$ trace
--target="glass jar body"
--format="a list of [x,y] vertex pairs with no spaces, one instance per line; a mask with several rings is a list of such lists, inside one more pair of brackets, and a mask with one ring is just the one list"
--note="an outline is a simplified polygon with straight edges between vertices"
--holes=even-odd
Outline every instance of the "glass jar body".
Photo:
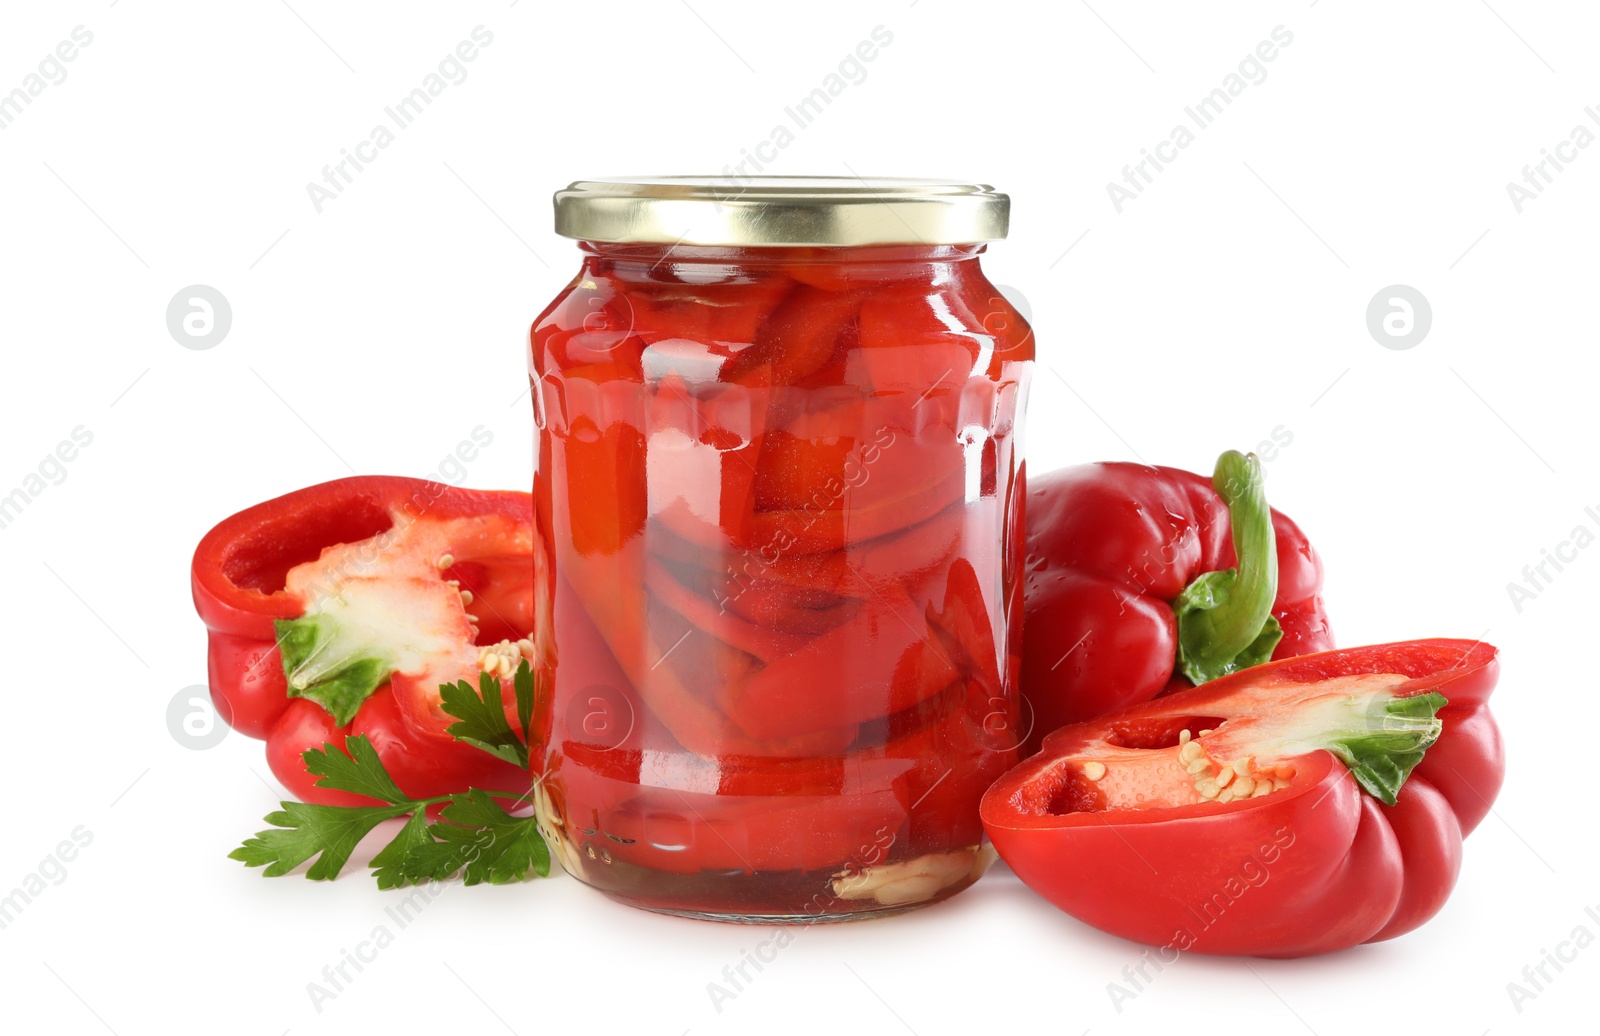
[[551,680],[539,710],[541,805],[560,860],[579,879],[635,906],[724,919],[821,921],[901,909],[946,898],[978,878],[988,861],[976,808],[984,789],[1017,759],[1023,502],[1021,418],[1034,349],[1028,325],[980,271],[977,246],[814,248],[699,248],[585,243],[583,270],[533,325],[531,363],[537,444],[534,505],[548,563],[540,591]]

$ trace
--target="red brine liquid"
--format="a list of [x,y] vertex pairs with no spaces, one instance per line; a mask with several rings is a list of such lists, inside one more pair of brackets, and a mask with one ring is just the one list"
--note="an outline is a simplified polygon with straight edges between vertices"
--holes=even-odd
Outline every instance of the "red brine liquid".
[[542,811],[562,864],[584,882],[641,907],[727,919],[836,919],[904,909],[950,896],[978,878],[989,861],[977,810],[984,789],[1013,763],[1027,733],[1015,693],[1020,647],[1023,478],[1018,427],[1034,351],[1029,326],[979,270],[980,245],[747,248],[585,243],[583,270],[533,325],[532,368],[538,451],[534,498],[549,580],[539,590],[551,679],[540,712]]

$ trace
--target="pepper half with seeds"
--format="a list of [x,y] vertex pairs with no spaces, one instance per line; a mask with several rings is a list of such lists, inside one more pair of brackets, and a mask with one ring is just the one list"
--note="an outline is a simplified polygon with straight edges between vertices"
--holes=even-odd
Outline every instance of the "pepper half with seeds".
[[1045,740],[1043,751],[1006,774],[985,794],[980,813],[997,851],[1024,882],[1064,911],[1111,934],[1180,951],[1286,957],[1332,951],[1409,932],[1439,911],[1456,883],[1463,839],[1488,813],[1503,780],[1504,762],[1499,732],[1486,705],[1498,677],[1497,649],[1478,641],[1425,640],[1313,654],[1254,667],[1148,703],[1060,729]]
[[371,476],[339,480],[297,491],[244,510],[212,528],[196,549],[192,571],[195,606],[209,629],[210,687],[220,716],[238,731],[267,741],[268,765],[293,795],[305,802],[346,806],[371,800],[318,786],[301,757],[304,751],[365,733],[402,791],[417,799],[484,787],[517,791],[529,786],[528,772],[452,738],[446,730],[455,721],[440,709],[440,686],[464,680],[477,687],[480,671],[498,677],[512,717],[512,676],[522,659],[535,658],[537,552],[529,493],[471,491],[411,478]]

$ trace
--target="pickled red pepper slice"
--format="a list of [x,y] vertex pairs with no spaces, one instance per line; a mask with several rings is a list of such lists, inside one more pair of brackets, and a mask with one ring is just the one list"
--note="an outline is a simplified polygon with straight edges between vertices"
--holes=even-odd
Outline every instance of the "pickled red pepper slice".
[[794,654],[769,663],[744,680],[724,685],[718,697],[725,711],[743,730],[755,737],[775,737],[836,726],[840,721],[858,723],[912,707],[947,687],[961,674],[933,640],[925,625],[911,625],[920,618],[905,590],[897,589],[868,601],[850,621],[814,638]]
[[[813,627],[814,639],[782,657],[761,656],[765,664],[750,674],[721,681],[717,697],[725,713],[746,733],[759,739],[777,738],[867,721],[914,707],[956,682],[961,676],[901,583],[887,583],[883,588],[866,587],[868,594],[855,608],[831,608],[823,615],[841,620],[829,628]],[[755,551],[763,557],[828,553],[840,558],[842,573],[863,582],[842,556],[850,538],[873,540],[919,525],[960,498],[966,480],[960,467],[951,468],[949,446],[942,457],[922,446],[908,462],[897,457],[875,470],[878,500],[855,501],[855,489],[835,475],[856,444],[854,438],[818,442],[783,433],[775,451],[770,444],[761,453],[764,465],[773,459],[782,470],[767,481],[800,487],[784,503],[800,499],[811,506],[754,512]],[[816,342],[819,333],[829,337],[828,355],[851,346],[834,299],[819,327],[796,328],[793,315],[780,306],[781,334],[766,336],[745,355],[770,356],[773,341],[806,349],[813,360],[824,351]],[[705,620],[705,609],[678,599],[677,610],[703,630],[749,641],[749,625]],[[805,600],[801,593],[781,587],[758,589],[753,596],[747,585],[722,600],[725,605],[752,596],[765,603],[769,615],[782,610],[784,596]],[[907,439],[912,425],[910,410],[920,399],[903,406],[876,434],[887,449],[896,445],[895,425]],[[692,528],[695,518],[685,509],[672,508],[666,520],[673,530],[708,537],[713,530]],[[802,620],[822,617],[801,603]],[[736,361],[730,365],[736,376],[749,368]],[[780,369],[777,376],[788,378],[794,370]]]
[[712,347],[725,357],[747,347],[774,309],[794,290],[796,282],[782,272],[743,270],[725,280],[693,284],[632,277],[601,283],[618,291],[628,318],[627,327],[648,345],[679,339]]
[[669,637],[640,575],[644,570],[646,558],[641,537],[636,536],[615,553],[607,555],[563,555],[557,561],[592,622],[642,702],[686,750],[709,757],[730,754],[781,758],[839,753],[856,739],[855,728],[842,726],[801,736],[762,741],[744,734],[709,699],[693,688],[703,687],[722,668],[703,654],[719,646],[726,652],[734,651],[711,636],[695,636],[695,627],[680,619],[683,629]]
[[746,599],[764,592],[792,601],[804,601],[810,594],[825,594],[844,599],[861,599],[871,595],[873,586],[916,581],[927,578],[947,564],[959,545],[965,507],[959,502],[920,523],[890,535],[854,544],[849,551],[805,554],[731,549],[721,553],[708,552],[665,533],[651,538],[658,556],[700,568],[718,605],[736,610],[746,607]]
[[930,300],[924,292],[901,289],[881,292],[865,301],[860,310],[859,322],[860,361],[876,392],[893,390],[909,395],[918,409],[932,402],[936,407],[942,398],[965,383],[981,360],[986,367],[992,356],[983,356],[970,332],[955,329],[984,326],[973,310],[945,297]]
[[764,321],[748,348],[741,351],[721,372],[722,381],[741,382],[763,367],[769,372],[762,380],[766,384],[791,385],[815,373],[837,354],[844,338],[853,334],[862,296],[857,292],[837,293],[801,284]]
[[652,557],[645,562],[645,584],[648,592],[698,628],[737,649],[745,652],[766,663],[796,652],[806,645],[806,638],[778,631],[768,626],[754,624],[719,608],[712,599],[697,594],[676,579],[660,560]]
[[[999,666],[991,631],[991,608],[975,578],[957,588],[947,570],[962,540],[970,462],[958,438],[959,394],[982,355],[970,329],[981,325],[960,303],[928,298],[922,289],[863,291],[845,284],[792,286],[753,329],[717,322],[716,306],[684,306],[696,296],[728,303],[741,291],[720,284],[646,288],[631,283],[623,287],[642,337],[655,343],[642,371],[649,439],[606,436],[605,445],[642,446],[646,457],[602,459],[600,443],[580,457],[566,444],[571,496],[599,492],[603,499],[569,521],[628,519],[621,538],[575,537],[578,558],[563,568],[647,708],[692,752],[778,757],[846,747],[858,725],[913,711],[974,679],[986,694],[998,694]],[[773,303],[775,278],[764,278],[744,314]],[[628,485],[628,468],[649,471],[645,486]],[[715,464],[716,482],[706,484],[705,464]],[[592,464],[606,476],[574,471]]]
[[[573,800],[602,804],[591,821],[616,861],[686,874],[705,869],[835,870],[860,850],[864,835],[892,836],[897,854],[919,855],[979,844],[983,832],[974,810],[973,787],[984,787],[1005,770],[1012,759],[972,714],[956,711],[839,755],[792,759],[752,758],[726,754],[700,761],[689,755],[666,762],[658,750],[567,742],[562,781]],[[974,777],[971,783],[951,777],[952,763]],[[657,844],[682,845],[686,851],[662,854]],[[638,745],[655,744],[647,734]]]

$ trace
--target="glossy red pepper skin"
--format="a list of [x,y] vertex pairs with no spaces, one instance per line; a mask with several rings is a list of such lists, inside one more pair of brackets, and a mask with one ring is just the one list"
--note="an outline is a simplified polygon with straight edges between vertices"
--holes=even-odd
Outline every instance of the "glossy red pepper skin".
[[[268,766],[289,792],[301,801],[341,805],[370,804],[370,799],[314,786],[317,778],[306,772],[300,753],[328,742],[341,746],[347,735],[366,734],[403,792],[421,799],[477,787],[519,793],[530,784],[526,772],[446,735],[449,719],[437,716],[426,689],[395,679],[370,695],[349,724],[341,728],[321,706],[307,699],[290,697],[273,623],[302,616],[306,602],[284,589],[287,572],[319,557],[325,548],[366,540],[394,527],[398,516],[445,519],[495,515],[527,528],[532,522],[531,498],[525,493],[470,491],[412,478],[372,476],[337,480],[296,491],[239,512],[215,526],[198,544],[191,570],[194,605],[209,631],[209,685],[220,717],[239,732],[267,741]],[[532,623],[533,559],[506,557],[481,564],[465,561],[451,575],[498,601],[503,620],[487,616],[481,640],[489,644],[508,635],[524,636]]]
[[[1500,673],[1496,649],[1486,644],[1456,640],[1424,640],[1314,654],[1257,666],[1163,698],[1062,729],[1046,739],[1043,751],[1005,775],[985,794],[983,822],[1001,855],[1033,890],[1078,919],[1123,937],[1180,952],[1290,957],[1333,951],[1402,934],[1430,919],[1444,904],[1457,879],[1463,840],[1487,814],[1503,782],[1505,752],[1487,702]],[[1394,693],[1405,696],[1437,691],[1449,700],[1438,713],[1443,732],[1408,777],[1391,807],[1362,790],[1343,763],[1328,751],[1315,750],[1297,759],[1291,786],[1263,797],[1128,809],[1098,809],[1092,795],[1070,802],[1060,797],[1062,765],[1101,744],[1160,749],[1189,717],[1206,717],[1250,686],[1303,685],[1374,672],[1408,678]],[[1156,730],[1169,739],[1158,744],[1139,740]]]
[[[1025,753],[1037,751],[1044,737],[1059,727],[1191,686],[1176,670],[1178,635],[1172,602],[1198,575],[1235,566],[1228,510],[1207,477],[1179,469],[1115,462],[1083,465],[1029,477],[1022,689],[1033,722]],[[1321,595],[1323,568],[1317,553],[1295,523],[1274,509],[1272,519],[1277,544],[1278,588],[1272,611],[1284,632],[1271,657],[1277,659],[1332,649],[1334,643]]]

